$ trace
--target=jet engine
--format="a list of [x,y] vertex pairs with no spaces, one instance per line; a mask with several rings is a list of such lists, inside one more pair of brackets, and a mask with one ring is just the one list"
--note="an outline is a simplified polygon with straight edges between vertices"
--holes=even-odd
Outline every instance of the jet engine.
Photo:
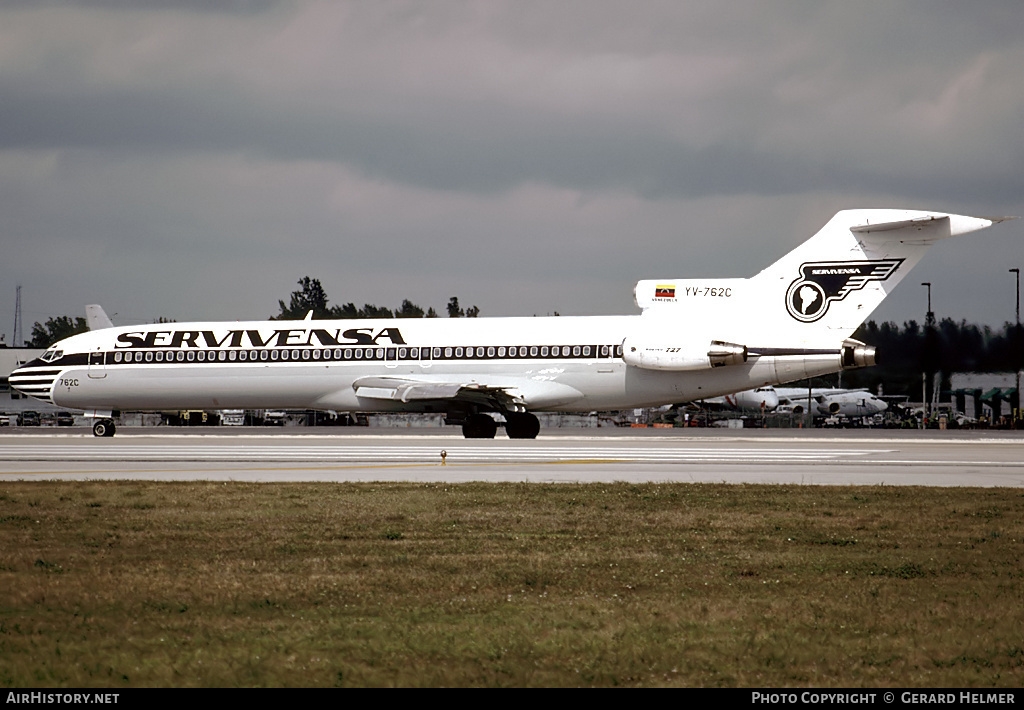
[[713,340],[707,345],[701,346],[690,345],[678,346],[647,342],[641,339],[626,338],[623,343],[623,360],[629,365],[645,369],[676,371],[701,370],[741,364],[747,361],[748,354],[746,346],[721,341]]
[[847,339],[843,343],[841,351],[841,365],[843,369],[849,369],[874,366],[876,363],[876,351],[875,347],[867,345],[859,341],[851,339]]

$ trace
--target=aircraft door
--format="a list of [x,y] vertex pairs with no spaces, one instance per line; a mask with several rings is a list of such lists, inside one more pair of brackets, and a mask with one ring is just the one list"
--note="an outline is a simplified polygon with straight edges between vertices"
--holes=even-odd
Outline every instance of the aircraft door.
[[105,352],[100,351],[90,353],[89,358],[88,377],[94,379],[101,379],[106,377],[105,362]]
[[433,350],[439,350],[439,349],[428,347],[422,347],[420,350],[420,364],[421,368],[430,368],[433,360]]

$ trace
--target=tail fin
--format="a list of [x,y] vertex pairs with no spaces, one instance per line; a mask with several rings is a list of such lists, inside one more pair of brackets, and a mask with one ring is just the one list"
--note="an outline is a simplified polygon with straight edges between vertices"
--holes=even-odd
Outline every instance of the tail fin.
[[702,279],[642,281],[637,284],[636,299],[639,306],[654,317],[669,319],[704,332],[710,324],[713,338],[755,346],[786,348],[833,348],[851,335],[936,241],[986,228],[1007,218],[977,218],[936,212],[884,209],[865,209],[839,211],[816,235],[750,279]]
[[96,304],[91,304],[85,306],[87,322],[89,330],[98,330],[113,327],[112,322],[100,305]]
[[933,212],[884,209],[848,210],[839,212],[812,238],[749,280],[756,291],[762,293],[783,336],[804,341],[835,342],[849,337],[903,279],[936,241],[986,228],[1003,219],[987,219]]

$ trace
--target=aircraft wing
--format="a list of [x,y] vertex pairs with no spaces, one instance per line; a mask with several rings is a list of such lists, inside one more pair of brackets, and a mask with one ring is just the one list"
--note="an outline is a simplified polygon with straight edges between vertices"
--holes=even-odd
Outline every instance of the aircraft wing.
[[[812,397],[841,395],[845,394],[864,393],[869,393],[869,388],[854,388],[850,389],[832,388],[812,388]],[[807,400],[808,392],[807,388],[775,388],[780,398],[795,399],[793,398]]]
[[480,376],[467,376],[447,375],[442,378],[408,376],[396,377],[369,376],[357,379],[352,385],[357,397],[363,398],[407,402],[430,400],[452,400],[495,405],[500,409],[518,410],[526,407],[537,408],[567,403],[583,397],[582,393],[567,385],[551,381],[501,377],[494,380],[480,381]]

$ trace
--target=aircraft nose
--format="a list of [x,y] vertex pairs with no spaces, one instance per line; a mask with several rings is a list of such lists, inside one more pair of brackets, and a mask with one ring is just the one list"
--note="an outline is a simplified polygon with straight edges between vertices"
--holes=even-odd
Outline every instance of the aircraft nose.
[[11,388],[22,394],[52,403],[51,394],[53,384],[60,370],[49,366],[39,358],[16,368],[8,377],[8,381]]
[[17,367],[8,375],[8,380],[12,388],[13,389],[17,390],[18,388],[16,383],[22,381],[29,371],[29,367],[33,365],[35,360],[30,363],[24,364]]

